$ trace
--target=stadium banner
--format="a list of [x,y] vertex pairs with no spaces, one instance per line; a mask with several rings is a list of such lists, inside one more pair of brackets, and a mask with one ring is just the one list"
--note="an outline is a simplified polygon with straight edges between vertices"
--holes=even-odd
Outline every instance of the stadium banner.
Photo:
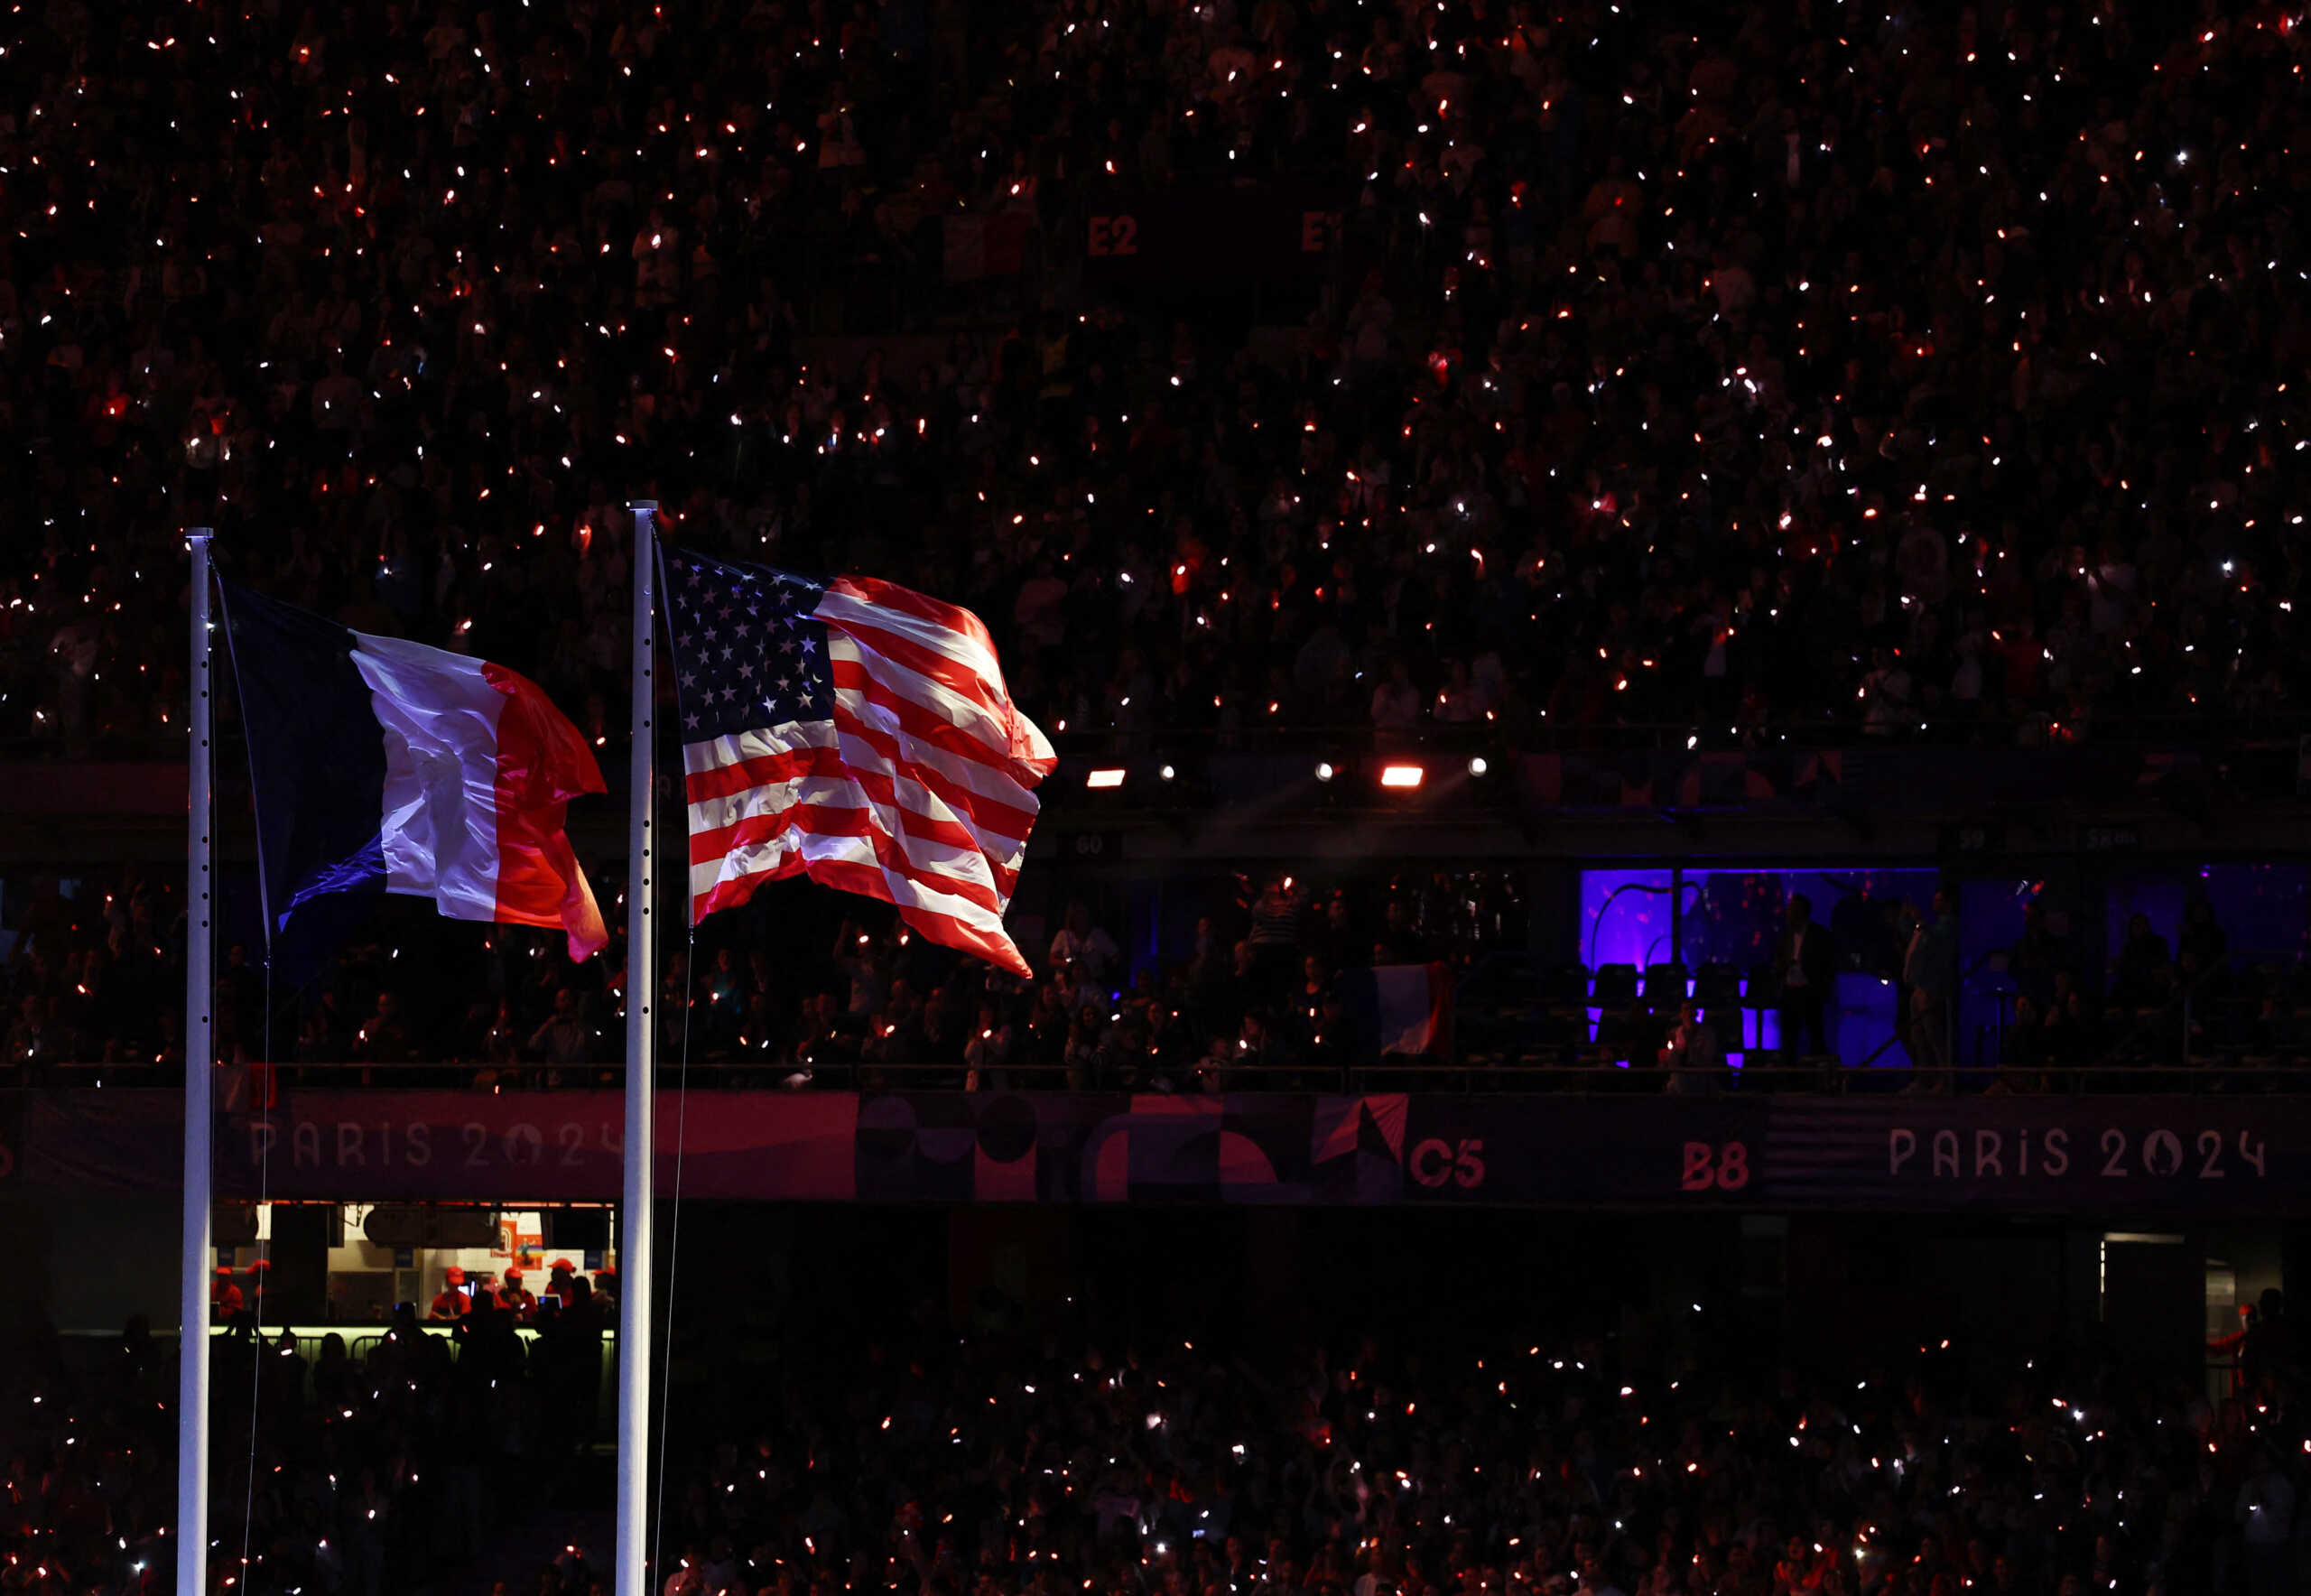
[[1086,280],[1208,287],[1310,277],[1321,272],[1355,200],[1354,190],[1314,180],[1280,180],[1265,182],[1186,184],[1173,188],[1111,192],[1085,199],[1081,242]]
[[[2311,1211],[2311,1099],[2283,1097],[1610,1096],[1257,1093],[1183,1096],[1086,1093],[764,1091],[662,1098],[659,1180],[671,1186],[678,1136],[685,1195],[753,1201],[1364,1205],[1433,1203],[2078,1212]],[[228,1113],[217,1140],[219,1195],[295,1200],[608,1201],[619,1192],[623,1107],[617,1092],[377,1091],[286,1090],[272,1114]],[[8,1179],[51,1190],[175,1190],[180,1098],[164,1090],[0,1092]]]

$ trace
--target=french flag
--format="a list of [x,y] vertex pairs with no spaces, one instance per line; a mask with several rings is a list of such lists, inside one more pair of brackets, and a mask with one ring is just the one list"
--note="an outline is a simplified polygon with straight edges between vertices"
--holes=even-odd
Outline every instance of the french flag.
[[252,772],[269,937],[285,930],[301,906],[327,893],[382,892],[429,897],[449,918],[565,928],[571,959],[583,959],[608,943],[604,920],[564,832],[568,800],[606,791],[596,760],[578,729],[524,676],[494,664],[404,641],[363,634],[228,582],[220,584]]
[[1369,1059],[1388,1054],[1445,1056],[1451,1053],[1452,976],[1449,965],[1435,963],[1386,965],[1347,970],[1338,979],[1335,989],[1355,1050]]

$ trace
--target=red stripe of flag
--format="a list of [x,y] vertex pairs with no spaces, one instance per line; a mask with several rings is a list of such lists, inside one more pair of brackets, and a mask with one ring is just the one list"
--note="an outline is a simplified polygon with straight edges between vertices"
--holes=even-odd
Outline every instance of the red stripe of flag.
[[685,787],[687,803],[697,803],[739,795],[752,789],[808,776],[840,779],[849,775],[838,748],[831,747],[805,747],[774,755],[764,755],[687,774]]
[[906,856],[902,842],[874,822],[870,811],[806,803],[749,817],[731,826],[693,836],[691,865],[704,864],[748,846],[770,840],[791,830],[806,835],[854,838],[867,841],[884,868],[939,892],[965,899],[999,916],[1004,906],[995,892],[985,885],[962,877],[951,877],[917,864]]
[[694,898],[692,914],[693,924],[721,909],[739,906],[748,899],[758,886],[768,882],[804,873],[805,862],[800,854],[787,854],[776,867],[756,870],[717,882],[710,891]]
[[[1022,807],[982,793],[958,781],[934,767],[909,760],[902,753],[896,738],[862,721],[843,704],[836,704],[834,720],[842,737],[865,744],[888,770],[902,769],[960,814],[967,815],[984,830],[1014,842],[1024,843],[1037,815],[1038,808]],[[1013,784],[1014,789],[1031,805],[1035,801],[1027,792]]]
[[838,695],[848,691],[896,718],[902,729],[939,751],[967,758],[1013,782],[1019,780],[1014,762],[933,709],[901,692],[864,663],[836,658],[831,670]]
[[850,618],[828,618],[829,626],[850,637],[863,652],[878,655],[899,669],[926,679],[972,704],[999,726],[1007,720],[1005,706],[979,673],[951,655],[938,653],[912,638],[888,629]]
[[979,617],[970,610],[878,579],[840,576],[830,586],[829,590],[869,605],[882,607],[910,615],[955,633],[985,650],[991,662],[998,654],[990,635]]
[[[1025,974],[1028,968],[1000,926],[1038,805],[1030,790],[1055,763],[1047,741],[1011,703],[987,627],[970,611],[874,579],[841,578],[829,587],[813,614],[830,634],[828,666],[836,692],[830,719],[837,747],[808,747],[719,760],[729,741],[692,744],[691,757],[713,761],[685,777],[693,826],[689,854],[694,872],[740,870],[692,895],[695,919],[745,901],[762,882],[796,874],[893,904],[925,936]],[[775,859],[749,868],[745,854],[783,841]],[[762,806],[726,824],[700,824],[721,819],[732,803]],[[918,861],[914,849],[934,850],[942,858]],[[951,866],[972,870],[970,877],[945,874]]]
[[1007,900],[1016,885],[1017,871],[988,851],[985,843],[964,823],[928,816],[901,802],[894,777],[879,772],[855,769],[854,779],[868,799],[895,810],[902,816],[901,828],[909,836],[977,854],[987,863],[998,892]]
[[[894,776],[882,771],[853,767],[838,775],[869,802],[886,806],[899,814],[899,830],[905,836],[975,855],[984,861],[1001,900],[988,905],[999,914],[1016,885],[1017,868],[988,851],[984,841],[962,822],[925,815],[901,801]],[[708,863],[733,849],[773,836],[785,818],[802,812],[868,814],[865,806],[831,802],[827,796],[787,796],[775,808],[691,832],[691,863],[693,867]],[[864,834],[855,829],[832,827],[821,819],[801,828],[817,834]]]
[[485,662],[483,678],[509,700],[500,713],[494,785],[497,826],[497,869],[494,918],[497,923],[564,928],[571,959],[582,960],[608,943],[608,931],[566,832],[566,809],[571,797],[607,791],[595,758],[580,733],[527,677]]
[[[940,943],[973,954],[997,965],[1027,973],[1025,962],[1007,936],[991,936],[964,919],[914,905],[898,905],[904,919]],[[893,901],[887,882],[873,868],[850,861],[825,860],[808,863],[805,874],[822,884],[889,902]]]

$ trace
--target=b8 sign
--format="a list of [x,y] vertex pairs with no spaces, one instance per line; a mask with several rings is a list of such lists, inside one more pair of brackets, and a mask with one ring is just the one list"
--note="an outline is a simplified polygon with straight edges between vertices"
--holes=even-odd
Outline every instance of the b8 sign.
[[1684,1143],[1680,1188],[1688,1193],[1713,1190],[1738,1191],[1746,1187],[1751,1175],[1747,1146],[1739,1140],[1717,1145],[1694,1140]]

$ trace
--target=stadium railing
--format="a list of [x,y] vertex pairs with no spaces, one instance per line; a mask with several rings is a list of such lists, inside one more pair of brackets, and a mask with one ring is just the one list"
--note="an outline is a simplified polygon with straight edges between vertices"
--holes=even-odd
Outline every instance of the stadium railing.
[[[1550,716],[1546,710],[1514,706],[1466,723],[1427,720],[1406,731],[1379,731],[1360,717],[1332,722],[1293,721],[1256,714],[1225,724],[1083,728],[1055,720],[1044,728],[1063,761],[1242,752],[1359,755],[1418,748],[1497,755],[1559,752],[1713,751],[1926,746],[2031,748],[2089,746],[2194,746],[2214,740],[2281,743],[2311,734],[2311,712],[2213,706],[2187,713],[2112,712],[2075,719],[2044,712],[2014,717],[1921,713],[1897,725],[1866,726],[1859,715],[1772,715],[1761,720],[1580,719]],[[20,736],[0,738],[0,760],[176,761],[183,755],[181,737],[141,731],[101,734],[69,749],[62,738]],[[605,748],[623,740],[615,728]]]
[[[2107,1094],[2251,1095],[2311,1092],[2311,1051],[2259,1053],[2228,1053],[2183,1064],[2115,1054],[2085,1063],[1855,1067],[1832,1057],[1751,1053],[1737,1066],[1697,1068],[1638,1064],[1605,1058],[1592,1044],[1558,1060],[1473,1056],[1445,1062],[1408,1058],[1375,1063],[1143,1062],[1131,1066],[1007,1063],[976,1072],[956,1062],[867,1061],[801,1065],[775,1060],[693,1060],[687,1067],[687,1085],[701,1090],[1060,1091],[1197,1094],[1219,1091],[1378,1092],[1427,1091],[1473,1095],[1570,1094],[1602,1096],[1694,1093],[1853,1095],[1907,1090],[1921,1093],[2065,1096]],[[624,1081],[622,1064],[499,1065],[445,1061],[292,1062],[270,1067],[274,1090],[459,1090],[500,1091],[616,1090]],[[182,1084],[181,1064],[54,1063],[0,1069],[0,1086],[38,1090],[172,1088]],[[678,1065],[660,1062],[660,1085],[671,1090],[683,1079]],[[256,1100],[245,1083],[221,1095],[228,1106]],[[268,1066],[227,1065],[219,1069],[246,1077]]]

